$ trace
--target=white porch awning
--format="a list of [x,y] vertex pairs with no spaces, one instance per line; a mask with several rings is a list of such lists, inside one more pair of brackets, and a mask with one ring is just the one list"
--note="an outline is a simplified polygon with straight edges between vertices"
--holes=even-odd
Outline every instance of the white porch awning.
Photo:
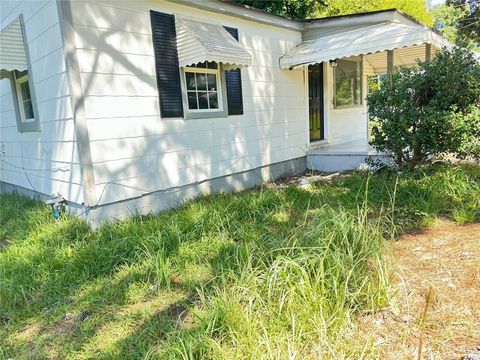
[[230,68],[236,68],[251,65],[252,61],[251,55],[235,39],[223,26],[216,24],[202,22],[185,18],[179,16],[175,16],[177,44],[179,66],[183,67],[206,61],[213,62],[222,63]]
[[22,71],[27,70],[27,62],[25,50],[25,46],[21,27],[20,20],[18,18],[0,32],[0,71],[11,71],[15,70]]
[[430,44],[438,48],[451,45],[447,40],[430,29],[423,26],[410,26],[404,24],[389,22],[379,24],[349,31],[338,34],[321,37],[313,40],[305,41],[280,58],[280,67],[283,69],[300,69],[310,65],[340,58],[362,55],[424,44]]

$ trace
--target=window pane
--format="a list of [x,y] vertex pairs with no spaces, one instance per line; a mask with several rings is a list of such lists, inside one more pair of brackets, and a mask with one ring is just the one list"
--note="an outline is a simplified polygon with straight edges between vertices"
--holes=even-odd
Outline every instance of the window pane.
[[336,88],[335,99],[335,104],[337,107],[342,106],[356,105],[361,104],[361,63],[356,61],[342,60],[337,60],[337,66],[335,70],[335,84]]
[[197,101],[197,97],[196,92],[188,92],[188,103],[189,109],[198,109]]
[[207,89],[206,74],[196,73],[197,89],[200,90],[205,90]]
[[351,85],[349,79],[337,79],[336,84],[336,106],[340,106],[353,105],[353,103],[351,91]]
[[26,82],[21,83],[20,86],[22,94],[22,97],[23,101],[31,100],[30,90],[29,89],[29,85],[28,81],[24,81]]
[[209,99],[210,110],[211,109],[218,109],[218,97],[216,92],[212,92],[214,93],[208,93]]
[[207,62],[203,62],[201,63],[197,63],[195,66],[195,67],[200,68],[207,68]]
[[195,78],[195,74],[193,73],[187,72],[185,73],[187,88],[187,90],[196,90]]
[[207,75],[208,83],[208,90],[211,91],[216,91],[217,89],[216,79],[216,75],[214,74],[209,74]]
[[30,100],[26,101],[24,101],[23,106],[24,106],[25,118],[28,119],[33,119],[34,117],[32,103],[32,101]]
[[[218,74],[211,74],[203,73],[198,70],[200,72],[185,72],[185,77],[187,92],[188,109],[193,110],[219,110],[218,89]],[[209,63],[203,63],[208,67],[217,67],[216,63],[211,62]],[[197,67],[202,67],[202,64],[197,64]]]
[[198,92],[198,97],[199,109],[208,109],[208,93],[206,92]]
[[32,103],[30,91],[29,87],[29,83],[30,82],[26,81],[19,85],[20,87],[21,96],[22,104],[25,116],[25,119],[33,119],[34,117]]

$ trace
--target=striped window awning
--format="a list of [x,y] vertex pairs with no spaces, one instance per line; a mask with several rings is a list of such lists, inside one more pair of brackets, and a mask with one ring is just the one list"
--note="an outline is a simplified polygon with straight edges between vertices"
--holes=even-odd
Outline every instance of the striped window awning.
[[238,41],[221,25],[193,20],[175,15],[177,50],[178,54],[179,66],[184,67],[207,61],[212,62],[221,63],[230,69],[238,68],[251,65],[252,59],[248,51],[242,47]]
[[22,71],[27,70],[27,61],[21,23],[19,18],[11,23],[4,29],[0,33],[0,71],[3,72],[7,71],[8,72],[15,70]]
[[384,51],[404,48],[424,44],[431,44],[437,48],[450,47],[451,45],[445,38],[424,26],[411,26],[393,22],[387,22],[375,25],[331,35],[326,35],[313,40],[305,41],[280,58],[280,67],[283,69],[301,69],[309,65],[347,57],[371,54]]

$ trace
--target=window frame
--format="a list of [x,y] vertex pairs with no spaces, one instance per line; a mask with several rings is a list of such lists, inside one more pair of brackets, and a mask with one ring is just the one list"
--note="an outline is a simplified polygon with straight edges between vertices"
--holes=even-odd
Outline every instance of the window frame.
[[33,118],[26,118],[25,108],[24,104],[26,100],[24,99],[22,94],[21,85],[27,82],[30,91],[30,83],[28,73],[28,71],[26,74],[21,76],[22,77],[17,78],[14,72],[15,84],[16,92],[20,115],[20,121],[24,124],[31,123],[36,121],[35,116],[33,109],[33,99],[30,92],[30,98],[29,100],[31,104]]
[[30,56],[28,44],[28,40],[26,35],[23,17],[23,13],[18,16],[22,33],[23,43],[25,50],[25,54],[27,65],[27,69],[23,71],[26,73],[18,78],[21,81],[25,75],[27,79],[31,100],[33,115],[32,121],[24,121],[25,116],[23,104],[18,101],[22,101],[21,90],[17,87],[17,78],[18,70],[6,71],[3,76],[9,79],[10,84],[15,116],[17,124],[17,129],[19,133],[34,132],[41,132],[41,126],[35,90],[32,73],[32,65],[30,60]]
[[[228,109],[226,91],[226,85],[225,72],[222,63],[216,63],[217,67],[216,69],[211,69],[207,67],[198,67],[193,66],[183,67],[180,69],[182,94],[184,113],[184,119],[189,119],[222,118],[228,116]],[[218,109],[189,109],[188,100],[188,95],[186,73],[197,73],[212,74],[216,75],[217,87],[216,94],[217,92]],[[194,91],[198,93],[198,90]]]
[[[183,74],[187,96],[187,111],[194,113],[206,113],[223,111],[222,97],[222,89],[219,69],[217,63],[217,69],[202,68],[196,67],[185,67]],[[197,93],[202,92],[213,92],[217,93],[218,108],[214,109],[208,108],[210,109],[190,109],[188,103],[188,92],[193,92]],[[207,89],[203,91],[198,89],[194,90],[188,90],[186,80],[186,73],[203,74],[211,74],[215,75],[217,88],[215,91],[208,91],[208,76],[207,79]],[[197,98],[197,106],[198,104],[198,96]]]
[[[9,72],[8,77],[10,81],[12,98],[14,106],[15,117],[16,119],[18,132],[22,133],[31,132],[37,132],[41,131],[40,121],[39,120],[36,99],[32,82],[28,69],[26,74],[18,78],[21,84],[26,76],[28,83],[30,93],[32,108],[34,117],[30,119],[25,119],[23,104],[23,99],[21,94],[21,90],[18,85],[17,80],[16,70]],[[24,121],[29,120],[31,121]]]
[[[334,67],[333,72],[333,109],[339,109],[360,108],[364,106],[363,95],[364,72],[363,69],[363,57],[357,58],[351,59],[336,59],[337,66]],[[358,103],[351,104],[347,105],[337,105],[337,76],[338,62],[340,61],[345,61],[354,62],[359,70],[359,74],[357,74],[359,79],[359,96]]]

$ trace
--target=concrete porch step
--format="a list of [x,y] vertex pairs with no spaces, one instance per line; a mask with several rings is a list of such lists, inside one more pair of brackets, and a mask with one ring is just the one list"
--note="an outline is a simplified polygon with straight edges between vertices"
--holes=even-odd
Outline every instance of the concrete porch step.
[[332,172],[352,170],[359,168],[361,165],[366,164],[367,158],[372,158],[375,163],[389,164],[391,162],[388,156],[377,151],[368,144],[368,140],[366,139],[359,139],[347,142],[333,143],[334,144],[327,143],[311,149],[307,153],[307,169],[323,172]]
[[380,154],[371,155],[365,154],[362,155],[358,154],[307,154],[307,168],[310,170],[314,170],[323,172],[344,171],[358,169],[362,164],[366,164],[367,157],[371,157],[385,164],[389,163],[389,159],[388,156]]
[[313,151],[307,154],[307,169],[323,172],[329,172],[353,170],[359,168],[362,164],[366,164],[367,157],[372,157],[376,163],[378,161],[387,165],[390,161],[388,156],[383,154],[366,152],[362,153],[354,153],[356,152],[348,153],[331,153],[327,152],[325,153]]

